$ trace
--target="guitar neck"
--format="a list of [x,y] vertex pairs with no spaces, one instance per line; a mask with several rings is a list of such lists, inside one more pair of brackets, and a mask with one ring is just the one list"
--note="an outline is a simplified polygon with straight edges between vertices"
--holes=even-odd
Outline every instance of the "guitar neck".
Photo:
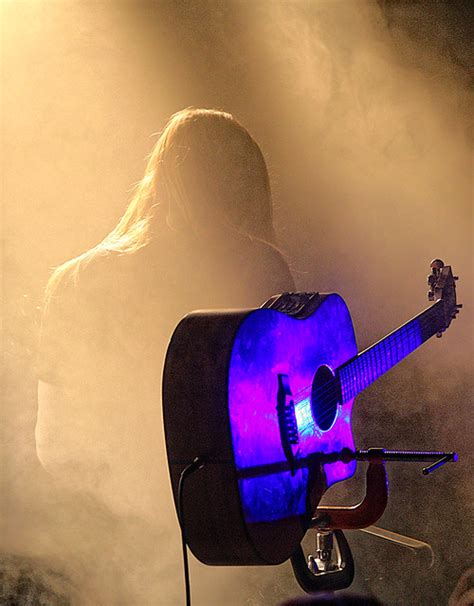
[[408,322],[372,346],[360,353],[338,368],[336,374],[340,381],[343,404],[355,397],[381,376],[407,356],[435,334],[445,329],[443,301],[438,301]]

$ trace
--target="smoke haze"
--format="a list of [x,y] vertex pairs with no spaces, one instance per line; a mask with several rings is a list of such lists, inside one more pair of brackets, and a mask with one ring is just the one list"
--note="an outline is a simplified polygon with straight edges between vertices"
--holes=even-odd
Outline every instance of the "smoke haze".
[[[142,177],[145,159],[169,115],[186,106],[218,107],[233,113],[261,145],[270,169],[276,209],[276,230],[299,289],[341,293],[351,311],[361,350],[427,306],[425,277],[432,257],[442,258],[460,276],[458,298],[465,308],[442,339],[430,341],[359,397],[353,410],[356,446],[459,451],[459,462],[423,479],[418,465],[390,466],[391,497],[380,525],[431,543],[438,558],[434,568],[427,572],[408,554],[357,532],[348,533],[358,568],[354,589],[372,593],[387,605],[445,603],[460,574],[473,562],[472,413],[472,151],[471,147],[472,63],[468,30],[473,10],[464,2],[258,1],[106,2],[27,0],[2,3],[3,104],[2,279],[4,322],[1,438],[2,550],[62,574],[58,592],[68,591],[74,604],[178,604],[183,602],[180,547],[175,519],[167,516],[174,540],[137,517],[123,525],[86,493],[79,500],[61,490],[41,468],[35,455],[36,385],[34,370],[38,309],[51,268],[95,245],[114,225],[124,210],[132,185]],[[210,569],[192,560],[191,570],[194,604],[271,605],[301,593],[288,565],[262,569]],[[335,497],[356,500],[363,490],[359,476]],[[95,552],[93,573],[87,559]]]

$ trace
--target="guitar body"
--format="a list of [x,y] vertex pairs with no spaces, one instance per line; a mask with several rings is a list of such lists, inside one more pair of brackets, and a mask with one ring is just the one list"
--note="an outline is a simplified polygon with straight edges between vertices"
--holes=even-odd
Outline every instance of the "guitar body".
[[[181,522],[188,543],[195,556],[204,563],[236,565],[278,564],[289,558],[299,546],[322,495],[328,486],[353,476],[356,464],[340,451],[353,449],[351,416],[354,397],[434,335],[441,336],[462,308],[456,301],[455,275],[439,258],[430,264],[428,297],[432,305],[370,347],[358,354],[350,314],[342,298],[336,294],[288,293],[274,296],[259,309],[218,312],[194,312],[185,317],[175,329],[166,356],[163,379],[163,409],[169,468],[176,508],[182,503]],[[181,472],[194,462],[194,472],[187,474],[179,500]],[[205,462],[197,469],[196,457]]]
[[317,453],[338,451],[345,447],[352,448],[351,415],[353,399],[343,404],[331,372],[357,354],[353,325],[347,306],[339,295],[312,295],[294,293],[292,302],[276,296],[260,309],[222,312],[195,312],[183,318],[172,336],[165,363],[163,382],[164,421],[171,480],[176,504],[180,473],[198,456],[205,457],[206,464],[187,478],[184,487],[183,510],[188,543],[195,556],[206,564],[230,564],[235,565],[278,564],[289,558],[302,540],[315,509],[326,487],[354,475],[355,463],[337,462],[314,469],[297,462]]

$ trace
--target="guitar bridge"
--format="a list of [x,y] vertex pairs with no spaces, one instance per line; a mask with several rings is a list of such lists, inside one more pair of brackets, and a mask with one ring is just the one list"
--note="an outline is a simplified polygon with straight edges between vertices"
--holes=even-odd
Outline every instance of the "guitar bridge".
[[283,450],[286,458],[289,464],[292,475],[295,474],[294,464],[295,460],[295,454],[292,448],[299,443],[298,428],[296,418],[294,403],[290,386],[288,376],[283,374],[278,374],[277,410],[281,441]]

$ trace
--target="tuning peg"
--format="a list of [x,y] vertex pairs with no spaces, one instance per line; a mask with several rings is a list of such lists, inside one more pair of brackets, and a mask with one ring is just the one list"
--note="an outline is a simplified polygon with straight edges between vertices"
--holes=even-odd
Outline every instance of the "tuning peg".
[[463,304],[456,304],[456,308],[461,309],[463,306]]
[[453,278],[455,281],[459,280],[459,277],[457,276],[453,276]]
[[439,338],[443,337],[442,336],[442,332],[438,332],[437,334],[436,332],[436,337]]

